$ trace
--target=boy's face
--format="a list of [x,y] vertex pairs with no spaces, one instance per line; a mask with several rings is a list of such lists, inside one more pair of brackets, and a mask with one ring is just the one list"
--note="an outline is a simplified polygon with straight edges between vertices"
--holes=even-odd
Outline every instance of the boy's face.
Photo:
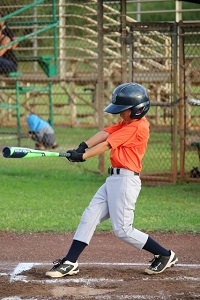
[[128,124],[129,123],[135,120],[130,117],[131,113],[131,109],[126,109],[128,110],[125,110],[120,113],[120,117],[124,120],[124,122]]

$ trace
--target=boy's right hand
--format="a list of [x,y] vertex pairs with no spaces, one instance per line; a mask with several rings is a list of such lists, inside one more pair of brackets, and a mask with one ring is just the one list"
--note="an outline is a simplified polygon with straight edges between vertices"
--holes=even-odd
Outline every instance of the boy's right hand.
[[68,150],[67,153],[71,155],[69,157],[65,157],[71,162],[84,162],[85,160],[83,158],[83,153],[79,153],[75,150]]

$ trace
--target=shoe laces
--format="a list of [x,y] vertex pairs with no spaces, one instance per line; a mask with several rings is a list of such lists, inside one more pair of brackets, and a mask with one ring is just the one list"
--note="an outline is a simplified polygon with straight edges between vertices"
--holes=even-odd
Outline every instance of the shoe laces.
[[160,259],[161,255],[154,255],[153,259],[148,262],[150,262],[152,267],[156,266],[158,263]]
[[64,258],[62,259],[58,259],[54,261],[53,262],[53,266],[54,264],[53,269],[54,269],[58,267],[62,264],[63,264],[64,260],[65,262]]

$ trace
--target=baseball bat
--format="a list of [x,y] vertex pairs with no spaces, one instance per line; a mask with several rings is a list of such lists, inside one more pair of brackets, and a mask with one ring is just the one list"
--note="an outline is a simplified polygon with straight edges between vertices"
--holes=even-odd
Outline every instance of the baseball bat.
[[56,152],[46,151],[40,150],[36,150],[28,148],[18,147],[5,147],[2,151],[3,156],[6,158],[27,158],[46,157],[70,157],[70,154],[65,152],[66,153]]

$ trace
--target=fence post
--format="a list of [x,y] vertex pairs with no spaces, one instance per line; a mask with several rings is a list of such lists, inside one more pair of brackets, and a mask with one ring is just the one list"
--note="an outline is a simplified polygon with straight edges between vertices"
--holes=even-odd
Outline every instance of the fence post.
[[[98,23],[97,27],[98,35],[98,71],[97,94],[96,92],[97,98],[98,118],[98,124],[99,130],[102,130],[104,126],[104,115],[103,111],[104,107],[104,77],[103,64],[104,60],[103,51],[103,1],[99,0],[98,0],[97,6],[97,23]],[[102,176],[104,174],[105,164],[105,156],[106,155],[103,154],[99,155],[99,171]]]
[[[178,73],[178,66],[177,68],[178,62],[177,58],[178,50],[178,44],[177,40],[178,30],[177,24],[175,21],[173,28],[173,33],[172,40],[173,38],[172,44],[173,42],[174,47],[172,47],[172,102],[176,102],[178,95],[177,81]],[[177,143],[178,145],[177,138],[178,118],[178,109],[176,103],[172,108],[173,116],[172,137],[172,182],[176,184],[177,178]]]
[[[67,56],[66,49],[66,37],[65,39],[66,31],[66,26],[65,7],[65,0],[59,0],[59,50],[59,69],[60,71],[59,76],[61,80],[64,80],[66,76],[66,62],[65,57]],[[61,86],[65,86],[66,83],[61,81],[61,83],[60,81]]]
[[179,113],[179,119],[180,145],[180,180],[183,181],[184,179],[184,173],[185,149],[185,122],[184,118],[185,112],[184,114],[185,106],[185,85],[184,80],[185,82],[184,75],[184,64],[185,66],[184,57],[184,32],[182,24],[183,24],[181,20],[179,23],[179,84],[180,94]]
[[126,46],[127,42],[126,17],[126,0],[121,0],[121,31],[122,29],[121,38],[121,50],[122,68],[122,81],[123,83],[127,81],[127,51]]

